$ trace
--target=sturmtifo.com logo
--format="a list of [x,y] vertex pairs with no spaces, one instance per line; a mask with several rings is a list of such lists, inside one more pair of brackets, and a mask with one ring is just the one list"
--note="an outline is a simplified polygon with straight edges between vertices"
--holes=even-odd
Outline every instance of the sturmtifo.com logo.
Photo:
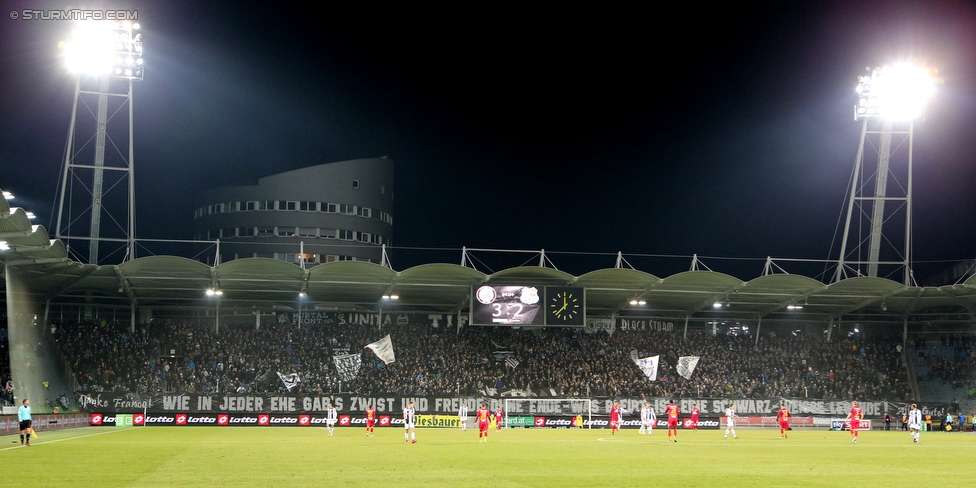
[[24,9],[22,10],[14,10],[9,12],[9,17],[14,20],[60,20],[81,21],[85,20],[132,21],[138,20],[138,10],[95,10],[77,9],[55,10],[42,10]]

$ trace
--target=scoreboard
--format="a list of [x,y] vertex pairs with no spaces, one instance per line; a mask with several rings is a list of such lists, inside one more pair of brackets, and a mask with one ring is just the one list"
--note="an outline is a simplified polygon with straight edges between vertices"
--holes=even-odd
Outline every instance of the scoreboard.
[[582,327],[585,323],[585,290],[581,287],[551,286],[537,286],[536,285],[476,285],[472,287],[470,313],[470,321],[471,325],[556,326]]

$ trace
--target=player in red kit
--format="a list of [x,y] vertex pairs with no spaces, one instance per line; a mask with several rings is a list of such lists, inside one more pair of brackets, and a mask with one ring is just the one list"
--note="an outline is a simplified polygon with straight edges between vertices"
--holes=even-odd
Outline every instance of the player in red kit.
[[499,406],[495,411],[496,429],[497,432],[501,432],[503,423],[503,417],[504,415],[502,410]]
[[375,423],[375,411],[372,405],[369,405],[366,411],[366,436],[373,436]]
[[491,412],[487,408],[486,404],[482,403],[481,407],[476,413],[476,419],[478,423],[479,431],[479,442],[486,442],[487,440],[491,416]]
[[668,443],[672,441],[677,442],[677,432],[680,410],[678,406],[671,400],[665,411],[668,418]]
[[846,420],[850,420],[850,431],[853,439],[852,442],[856,444],[858,437],[858,430],[860,426],[860,421],[863,417],[863,412],[856,401],[854,401]]
[[698,430],[698,426],[700,411],[696,404],[693,404],[692,408],[690,412],[690,418],[692,431],[697,432]]
[[610,416],[610,420],[611,432],[614,436],[616,432],[620,430],[620,425],[621,421],[622,411],[619,401],[615,401],[609,412]]
[[781,438],[787,438],[787,433],[789,429],[789,424],[790,414],[789,410],[785,406],[785,404],[781,403],[781,407],[777,415],[777,419],[780,425]]

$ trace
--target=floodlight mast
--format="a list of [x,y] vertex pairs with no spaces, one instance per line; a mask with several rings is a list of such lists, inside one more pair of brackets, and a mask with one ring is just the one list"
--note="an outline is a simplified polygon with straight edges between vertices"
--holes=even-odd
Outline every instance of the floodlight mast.
[[[125,249],[122,261],[135,259],[134,145],[132,81],[144,79],[142,34],[132,34],[140,25],[124,21],[104,21],[86,20],[74,23],[71,40],[60,44],[69,70],[77,76],[72,113],[60,187],[55,237],[64,240],[70,249],[71,239],[88,242],[88,263],[99,264],[99,242],[124,243]],[[127,149],[126,155],[112,137],[111,124],[128,112]],[[124,198],[127,215],[125,227],[113,215],[111,210],[124,205],[111,199],[110,192],[124,181],[128,191]],[[73,235],[71,225],[82,218],[86,212],[90,212],[88,235]],[[80,103],[93,118],[82,118],[86,137],[79,136],[78,109]],[[123,175],[105,185],[104,177],[106,170]],[[115,226],[107,231],[102,226],[103,212]],[[76,196],[73,190],[76,180],[81,190]],[[94,115],[88,100],[98,104]],[[82,90],[83,83],[96,89]],[[81,147],[75,148],[75,140],[82,141]],[[79,162],[90,157],[91,164]],[[106,148],[111,158],[106,163]]]
[[[915,119],[924,116],[926,104],[940,80],[936,78],[937,70],[904,64],[874,68],[869,76],[860,76],[857,91],[860,99],[855,107],[854,119],[862,121],[861,136],[847,203],[846,222],[840,249],[840,254],[834,277],[835,282],[846,278],[849,267],[859,276],[878,277],[879,266],[902,267],[903,283],[907,286],[912,285],[911,262],[913,134]],[[870,174],[865,169],[865,144],[877,150],[877,164],[874,172]],[[903,232],[903,249],[899,250],[885,234],[886,228],[891,235]],[[859,234],[865,223],[870,228],[865,260],[861,248],[865,240]],[[892,140],[894,135],[897,139],[895,147],[897,174],[892,169]],[[885,206],[888,201],[901,202],[886,218]],[[896,259],[881,261],[881,251],[885,242],[887,254],[896,256]],[[904,216],[904,227],[900,228],[891,219],[897,214]],[[853,230],[858,234],[854,239],[853,249],[848,252],[848,241]],[[864,208],[871,204],[870,215]],[[873,193],[869,193],[871,185],[873,179]],[[855,206],[860,209],[855,218]],[[904,177],[904,186],[898,176]]]

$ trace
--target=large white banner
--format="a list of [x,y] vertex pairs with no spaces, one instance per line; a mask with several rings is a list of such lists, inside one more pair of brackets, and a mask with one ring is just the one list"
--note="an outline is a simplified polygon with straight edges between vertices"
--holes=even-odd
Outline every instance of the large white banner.
[[658,371],[659,361],[659,355],[656,356],[638,359],[636,363],[648,379],[653,382],[656,381],[656,376]]
[[343,381],[350,381],[356,378],[361,367],[362,362],[360,354],[350,354],[346,355],[341,355],[333,356],[337,371]]
[[301,381],[297,373],[287,374],[287,375],[280,372],[276,372],[278,376],[289,391],[297,385]]
[[700,359],[700,356],[684,356],[679,358],[677,369],[678,374],[687,379],[690,379]]
[[390,334],[383,338],[383,339],[367,345],[365,348],[371,349],[386,365],[396,361]]

